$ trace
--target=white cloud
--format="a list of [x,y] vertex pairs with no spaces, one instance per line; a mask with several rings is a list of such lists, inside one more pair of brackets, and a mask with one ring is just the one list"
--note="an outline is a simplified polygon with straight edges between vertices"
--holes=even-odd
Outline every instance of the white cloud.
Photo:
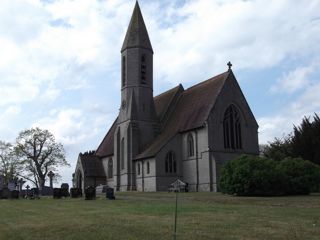
[[283,75],[283,77],[278,80],[275,85],[271,87],[271,92],[276,93],[292,93],[298,90],[305,89],[310,83],[310,82],[309,78],[311,74],[315,72],[316,68],[318,68],[320,64],[314,63],[308,66],[300,67],[294,69],[287,73]]
[[318,13],[320,6],[320,1],[301,1],[292,5],[289,1],[269,1],[267,5],[262,1],[224,1],[201,0],[197,1],[189,1],[181,8],[169,4],[169,13],[175,12],[182,19],[173,25],[163,27],[160,21],[153,22],[153,16],[163,16],[154,12],[144,18],[152,19],[151,32],[151,38],[155,39],[154,44],[158,78],[165,77],[168,81],[176,83],[190,81],[200,81],[199,77],[208,77],[227,69],[226,62],[232,61],[235,69],[262,69],[276,66],[282,61],[294,55],[303,55],[314,54],[320,51],[319,43],[320,35],[315,33],[320,31],[320,26],[317,21],[312,20]]
[[259,118],[257,120],[259,124],[259,139],[260,143],[266,143],[273,140],[276,137],[282,137],[292,132],[293,128],[293,125],[299,125],[304,117],[312,116],[316,113],[320,114],[320,79],[316,79],[316,83],[307,86],[303,93],[292,102],[289,106],[285,106],[281,109],[267,116]]

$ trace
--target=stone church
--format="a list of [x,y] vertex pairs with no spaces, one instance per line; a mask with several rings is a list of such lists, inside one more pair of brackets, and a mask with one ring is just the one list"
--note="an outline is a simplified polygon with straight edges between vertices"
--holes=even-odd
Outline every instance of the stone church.
[[118,191],[167,191],[169,185],[178,178],[187,183],[190,191],[217,191],[217,184],[221,167],[228,161],[242,154],[258,154],[258,125],[231,69],[231,63],[227,71],[186,89],[181,84],[157,96],[153,97],[153,50],[139,6],[137,1],[133,12],[121,51],[121,104],[118,116],[100,144],[95,151],[80,153],[73,178],[74,185],[83,189],[89,186],[108,185]]

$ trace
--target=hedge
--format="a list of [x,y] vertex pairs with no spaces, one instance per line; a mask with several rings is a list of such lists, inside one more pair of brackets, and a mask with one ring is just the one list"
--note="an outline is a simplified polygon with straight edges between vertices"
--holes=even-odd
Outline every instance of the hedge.
[[319,190],[320,176],[320,167],[308,161],[298,158],[287,158],[279,162],[263,157],[244,155],[239,158],[228,162],[222,169],[219,182],[219,190],[224,193],[242,196],[268,196],[291,195],[309,194],[312,191]]

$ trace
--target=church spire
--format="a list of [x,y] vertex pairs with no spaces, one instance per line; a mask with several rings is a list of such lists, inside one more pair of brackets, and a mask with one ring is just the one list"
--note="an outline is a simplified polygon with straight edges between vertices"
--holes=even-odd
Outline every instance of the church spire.
[[138,47],[148,49],[152,51],[153,53],[153,50],[151,44],[145,24],[143,19],[138,1],[136,1],[135,7],[132,15],[126,35],[123,44],[121,51],[122,53],[125,49],[129,48],[133,48]]

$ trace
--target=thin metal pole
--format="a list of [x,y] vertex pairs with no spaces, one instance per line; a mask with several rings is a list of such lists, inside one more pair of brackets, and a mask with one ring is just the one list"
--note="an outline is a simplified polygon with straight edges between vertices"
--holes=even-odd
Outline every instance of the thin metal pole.
[[177,214],[178,200],[178,191],[176,191],[176,197],[175,212],[175,217],[174,232],[174,238],[172,239],[176,240],[176,236],[177,226]]

